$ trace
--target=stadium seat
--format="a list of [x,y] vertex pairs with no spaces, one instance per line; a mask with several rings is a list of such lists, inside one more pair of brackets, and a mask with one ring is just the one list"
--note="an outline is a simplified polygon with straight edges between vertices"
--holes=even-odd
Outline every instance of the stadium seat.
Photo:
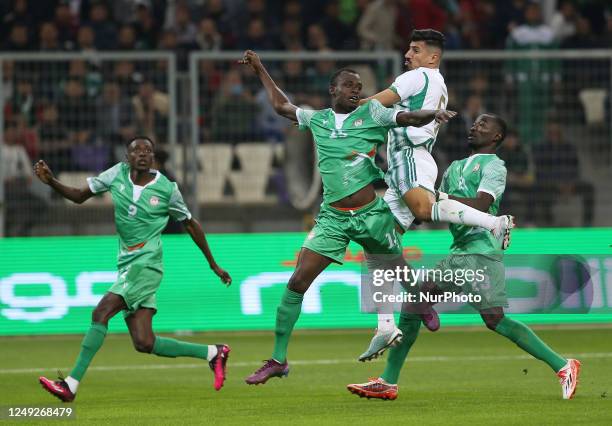
[[585,118],[588,125],[596,125],[603,124],[605,119],[605,105],[604,105],[607,94],[606,89],[592,88],[584,89],[579,92],[579,98],[582,104],[585,114]]
[[236,201],[241,202],[262,202],[266,201],[265,192],[268,180],[268,174],[258,173],[251,173],[242,171],[240,172],[232,172],[228,175],[235,194]]
[[227,178],[226,175],[221,175],[217,176],[213,175],[206,175],[199,173],[197,177],[197,200],[199,203],[206,202],[216,202],[223,201],[224,197],[223,192]]
[[[96,172],[61,172],[57,179],[66,185],[74,187],[81,188],[87,185],[87,178],[98,175]],[[86,202],[91,205],[108,205],[112,203],[112,199],[109,192],[106,192],[101,195],[92,197],[92,198]],[[75,205],[71,200],[64,199],[65,202],[70,205]]]
[[233,147],[229,144],[208,144],[204,145],[198,146],[197,151],[198,160],[200,164],[202,174],[208,177],[225,177],[230,169],[233,156]]
[[236,153],[240,162],[242,172],[252,175],[261,175],[267,177],[269,174],[273,156],[273,146],[268,143],[244,143],[236,145]]

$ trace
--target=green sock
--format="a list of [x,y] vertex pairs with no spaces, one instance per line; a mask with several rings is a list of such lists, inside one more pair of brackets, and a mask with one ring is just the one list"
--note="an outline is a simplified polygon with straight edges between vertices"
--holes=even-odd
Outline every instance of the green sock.
[[286,361],[288,344],[294,326],[297,321],[300,314],[304,295],[293,291],[287,288],[281,299],[280,305],[277,309],[274,350],[272,356],[272,358],[282,363]]
[[98,323],[92,323],[92,324],[82,341],[81,346],[81,350],[78,356],[76,363],[69,376],[79,381],[81,381],[94,356],[103,344],[107,332],[107,328],[105,325]]
[[398,327],[403,333],[403,338],[400,344],[390,349],[385,369],[380,378],[391,384],[397,384],[402,367],[411,348],[418,336],[421,324],[421,320],[419,316],[414,314],[409,314],[401,313]]
[[534,333],[531,329],[521,322],[513,320],[505,316],[498,324],[494,331],[509,339],[522,349],[536,358],[545,362],[557,373],[568,361],[555,352]]
[[190,357],[194,358],[207,359],[208,351],[208,347],[209,346],[181,341],[175,339],[156,336],[153,348],[152,353],[158,356],[167,357]]

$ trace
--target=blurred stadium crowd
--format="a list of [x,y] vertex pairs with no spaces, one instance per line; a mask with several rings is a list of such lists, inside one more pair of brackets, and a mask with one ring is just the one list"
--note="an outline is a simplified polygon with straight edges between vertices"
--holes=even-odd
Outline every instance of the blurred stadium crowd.
[[[403,52],[413,28],[435,28],[447,35],[446,49],[515,51],[565,49],[612,48],[612,6],[608,1],[440,0],[111,0],[1,0],[0,42],[4,53],[90,52],[94,57],[39,61],[2,59],[3,134],[2,157],[9,236],[29,234],[34,220],[26,211],[42,212],[55,201],[31,189],[31,162],[43,157],[56,173],[96,173],[123,158],[123,143],[139,133],[150,136],[163,147],[169,142],[170,94],[166,60],[120,58],[106,61],[94,60],[95,52],[136,51],[172,52],[177,57],[179,88],[176,101],[178,118],[188,122],[190,90],[187,71],[189,53],[250,49],[320,53],[319,60],[286,60],[269,63],[272,74],[297,104],[326,108],[328,77],[338,66],[358,66],[368,95],[389,85],[395,74],[380,61],[342,62],[334,58],[334,50]],[[509,172],[504,210],[517,214],[524,223],[538,226],[611,224],[612,198],[604,181],[610,168],[610,112],[611,66],[609,58],[586,58],[526,60],[451,58],[442,69],[449,89],[449,108],[461,112],[440,134],[435,151],[441,175],[448,163],[467,154],[464,142],[471,123],[482,111],[495,111],[505,116],[513,129],[500,152]],[[199,144],[237,146],[219,155],[230,158],[218,185],[220,195],[232,193],[231,179],[244,181],[246,175],[229,176],[243,167],[256,151],[243,146],[268,147],[262,167],[249,173],[263,174],[266,193],[288,204],[284,143],[299,137],[287,121],[276,116],[253,74],[233,61],[198,61],[198,108]],[[561,196],[579,199],[579,214],[566,222],[556,219],[554,205]],[[184,150],[161,149],[160,162],[172,158],[183,166]],[[179,125],[178,141],[182,148],[189,139],[189,127]],[[182,182],[183,169],[168,170]],[[385,153],[382,149],[377,160],[385,168]],[[204,185],[211,185],[214,175],[208,175]]]
[[[2,49],[11,51],[164,50],[180,51],[199,50],[239,50],[243,49],[301,51],[375,49],[386,50],[406,48],[411,30],[415,28],[432,28],[445,33],[448,49],[495,49],[507,47],[509,38],[520,37],[522,25],[533,24],[540,18],[530,8],[534,2],[524,0],[200,0],[5,0],[0,3]],[[563,47],[588,48],[609,45],[612,40],[612,21],[607,0],[584,0],[566,1],[544,0],[540,2],[542,11],[541,32],[551,32],[550,44]]]

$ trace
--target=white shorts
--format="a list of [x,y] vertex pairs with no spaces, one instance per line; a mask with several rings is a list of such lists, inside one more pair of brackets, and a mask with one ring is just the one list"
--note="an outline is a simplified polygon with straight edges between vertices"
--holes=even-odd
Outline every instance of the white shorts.
[[419,187],[423,188],[435,194],[435,183],[437,178],[438,170],[436,163],[431,154],[423,147],[411,148],[413,147],[406,147],[399,151],[390,154],[393,156],[389,160],[390,166],[385,176],[385,181],[389,187],[384,196],[384,200],[389,206],[398,223],[406,230],[408,229],[414,220],[414,216],[402,198],[405,193],[412,189]]

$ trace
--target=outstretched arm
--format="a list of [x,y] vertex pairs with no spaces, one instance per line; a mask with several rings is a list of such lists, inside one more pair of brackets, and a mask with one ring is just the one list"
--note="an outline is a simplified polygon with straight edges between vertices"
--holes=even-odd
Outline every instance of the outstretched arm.
[[258,55],[254,51],[248,50],[244,53],[243,59],[238,62],[247,65],[251,67],[262,83],[267,93],[270,102],[275,110],[278,114],[291,120],[297,122],[296,112],[298,108],[294,105],[293,105],[283,91],[279,88],[271,77],[262,63]]
[[403,111],[397,114],[396,121],[400,127],[406,127],[410,126],[415,127],[421,127],[435,120],[438,123],[445,123],[457,115],[457,113],[453,111],[441,110],[421,110],[417,111]]
[[80,204],[90,198],[94,195],[88,186],[87,187],[79,188],[70,187],[63,184],[57,180],[48,166],[43,160],[39,160],[34,167],[35,174],[42,182],[48,185],[65,198],[74,202],[75,203]]
[[386,89],[374,95],[360,101],[360,105],[365,103],[370,100],[375,99],[379,101],[382,105],[386,107],[390,107],[397,103],[401,101],[400,97],[397,93],[390,89]]
[[199,248],[206,258],[210,267],[221,280],[225,284],[228,286],[231,284],[232,280],[228,273],[217,265],[211,252],[201,225],[195,218],[191,218],[183,221],[186,230],[189,234],[194,242]]

